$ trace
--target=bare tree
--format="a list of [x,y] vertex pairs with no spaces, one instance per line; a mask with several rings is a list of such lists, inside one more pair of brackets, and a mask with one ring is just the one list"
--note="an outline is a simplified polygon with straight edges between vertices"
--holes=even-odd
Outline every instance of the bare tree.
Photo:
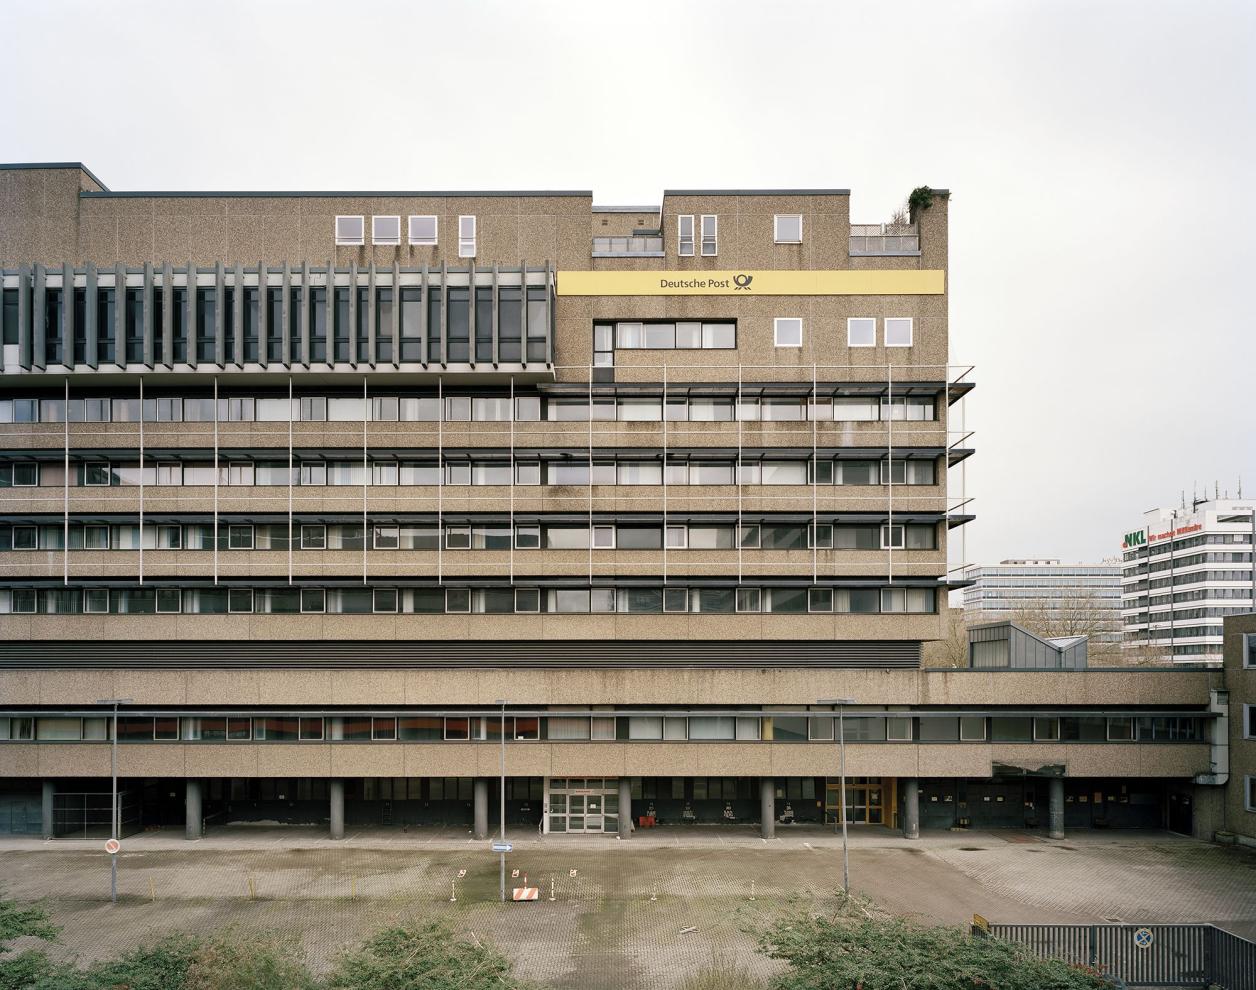
[[966,667],[968,663],[968,627],[963,608],[949,607],[944,617],[944,638],[938,641],[925,644],[923,659],[924,667]]
[[1119,613],[1104,602],[1094,590],[1081,589],[1065,597],[1054,596],[1049,599],[1030,599],[1010,617],[1016,624],[1043,638],[1050,639],[1084,636],[1088,638],[1088,656],[1090,662],[1100,665],[1117,665],[1128,661],[1123,657],[1120,639],[1121,625]]

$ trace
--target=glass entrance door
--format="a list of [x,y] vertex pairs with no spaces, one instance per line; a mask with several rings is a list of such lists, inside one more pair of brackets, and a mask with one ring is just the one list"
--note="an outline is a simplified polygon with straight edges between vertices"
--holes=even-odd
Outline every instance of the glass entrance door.
[[[848,777],[846,781],[845,810],[847,824],[884,824],[883,788],[881,778],[859,777]],[[838,815],[838,795],[840,788],[839,781],[830,778],[826,781],[825,814],[825,823],[839,825],[841,821]]]
[[548,831],[552,833],[618,833],[618,781],[613,778],[553,778],[548,783]]

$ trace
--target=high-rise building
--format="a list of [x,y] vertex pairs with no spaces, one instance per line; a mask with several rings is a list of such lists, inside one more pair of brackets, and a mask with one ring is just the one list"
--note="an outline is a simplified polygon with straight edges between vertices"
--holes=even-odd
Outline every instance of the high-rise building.
[[962,570],[965,585],[961,592],[966,624],[1011,620],[1036,627],[1034,631],[1047,636],[1088,635],[1092,647],[1121,643],[1121,566],[1118,562],[1065,564],[1055,558],[1019,558],[1000,561],[997,565],[970,564]]
[[[946,193],[916,193],[910,224],[852,226],[847,190],[675,190],[652,206],[595,206],[589,192],[112,192],[78,163],[0,167],[0,437],[0,830],[67,834],[107,824],[114,699],[123,827],[267,821],[385,824],[459,823],[483,836],[497,816],[500,759],[508,820],[550,833],[620,833],[634,823],[833,821],[915,829],[918,824],[1158,825],[1191,830],[1190,802],[1209,793],[1211,698],[1206,672],[922,669],[922,643],[943,638],[949,535],[970,518],[947,472],[971,453],[957,409],[973,382],[948,356]],[[841,791],[835,738],[845,737],[848,779]]]
[[1159,508],[1144,512],[1142,525],[1123,537],[1122,610],[1125,648],[1138,654],[1184,662],[1222,663],[1224,617],[1253,611],[1256,589],[1256,565],[1253,560],[1256,500],[1196,500],[1190,508]]

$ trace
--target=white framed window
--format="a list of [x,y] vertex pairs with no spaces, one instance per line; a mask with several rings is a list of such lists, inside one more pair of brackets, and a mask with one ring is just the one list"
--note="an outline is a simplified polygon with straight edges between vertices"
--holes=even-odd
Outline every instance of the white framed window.
[[83,530],[83,548],[87,550],[108,550],[110,546],[110,530],[109,526],[91,525],[84,525]]
[[254,546],[254,530],[252,524],[230,524],[228,528],[228,549],[235,550],[251,550]]
[[887,524],[881,526],[880,533],[881,549],[905,549],[905,527],[901,525],[891,525]]
[[83,609],[85,613],[98,614],[104,614],[109,612],[109,589],[85,589],[83,595]]
[[985,717],[969,716],[961,716],[959,720],[960,741],[984,741],[986,737],[986,721]]
[[398,609],[398,594],[396,588],[374,588],[373,593],[373,613],[396,613]]
[[701,241],[701,255],[705,257],[717,256],[718,251],[717,233],[718,225],[718,215],[702,215],[700,223]]
[[736,588],[735,606],[737,613],[757,613],[761,611],[762,597],[760,588]]
[[810,547],[817,549],[833,549],[833,524],[814,524],[809,527],[810,531]]
[[335,245],[364,245],[364,216],[345,216],[337,215],[335,219]]
[[446,613],[469,613],[471,601],[470,589],[462,588],[448,588],[446,592]]
[[666,527],[666,533],[665,546],[670,549],[686,549],[688,545],[688,527],[683,525],[678,526],[670,526]]
[[913,320],[909,318],[886,318],[884,321],[885,347],[911,347],[913,343]]
[[515,466],[515,484],[526,486],[540,485],[540,462],[517,462]]
[[1059,719],[1052,717],[1035,717],[1033,729],[1035,741],[1054,741],[1059,739]]
[[739,544],[741,549],[759,549],[761,545],[761,530],[759,524],[745,524],[741,526],[739,537]]
[[400,216],[372,216],[372,244],[377,245],[399,245],[401,241],[401,221]]
[[228,591],[228,613],[248,614],[254,612],[254,600],[253,589],[247,588],[233,588]]
[[614,549],[616,545],[616,532],[614,526],[603,526],[595,525],[592,529],[592,546],[596,549]]
[[802,348],[803,322],[801,318],[791,317],[776,317],[774,321],[774,343],[777,348]]
[[12,465],[12,487],[34,487],[39,485],[39,466],[37,462],[19,462]]
[[321,550],[326,549],[326,526],[322,524],[302,524],[300,531],[300,547],[304,550]]
[[810,588],[808,592],[808,611],[815,613],[828,613],[833,611],[833,590],[826,588]]
[[320,614],[326,612],[326,593],[324,589],[318,588],[305,588],[300,591],[300,608],[302,613],[311,613]]
[[886,735],[887,741],[911,742],[913,738],[912,718],[903,716],[891,716],[886,718]]
[[872,318],[848,318],[847,322],[848,328],[848,347],[876,347],[876,320]]
[[458,229],[459,235],[458,256],[464,258],[474,258],[477,253],[477,218],[473,215],[460,215],[458,219]]
[[1242,654],[1241,661],[1243,667],[1249,669],[1256,668],[1256,633],[1245,633],[1242,638]]
[[540,526],[535,524],[521,524],[516,526],[515,545],[516,549],[540,549],[541,543]]
[[179,589],[164,588],[166,589],[157,589],[156,596],[156,612],[166,614],[176,614],[181,612],[181,600],[182,594]]
[[14,526],[12,530],[12,550],[38,550],[38,526]]
[[449,550],[471,550],[471,526],[448,526],[446,530],[445,548]]
[[1256,705],[1248,704],[1243,704],[1243,739],[1256,739]]
[[774,215],[774,242],[778,244],[796,244],[802,242],[802,227],[803,219],[801,214],[791,214],[787,215]]
[[410,245],[436,245],[438,241],[438,218],[433,215],[411,215],[408,219],[408,239]]
[[1256,776],[1252,775],[1247,775],[1244,781],[1244,791],[1245,809],[1250,812],[1256,812]]
[[399,526],[375,526],[373,534],[373,549],[382,550],[395,550],[399,548]]
[[84,486],[110,486],[112,478],[112,473],[108,462],[84,463]]
[[695,238],[694,215],[680,215],[676,218],[678,222],[677,231],[677,255],[683,257],[690,257],[695,255]]
[[540,590],[535,588],[516,588],[514,599],[515,613],[540,613]]
[[663,612],[668,613],[681,613],[689,611],[689,593],[687,589],[681,588],[663,588]]

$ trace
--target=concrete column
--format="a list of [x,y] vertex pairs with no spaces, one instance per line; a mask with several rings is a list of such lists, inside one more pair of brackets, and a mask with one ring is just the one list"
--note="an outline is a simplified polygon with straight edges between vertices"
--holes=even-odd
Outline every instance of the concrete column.
[[1053,839],[1064,839],[1064,797],[1063,778],[1053,777],[1049,779],[1049,837]]
[[619,802],[619,838],[626,839],[631,837],[633,820],[631,802],[631,778],[620,778],[618,782]]
[[185,831],[185,838],[189,840],[199,839],[202,835],[202,799],[201,784],[199,780],[187,779],[186,787],[185,812],[186,816]]
[[42,785],[42,835],[44,839],[54,839],[54,805],[55,783],[50,780],[43,780]]
[[902,780],[903,786],[900,810],[904,837],[908,839],[919,839],[919,782],[914,777]]
[[488,781],[484,778],[476,778],[473,783],[474,830],[473,834],[476,839],[486,839],[489,835],[488,810]]
[[764,839],[770,839],[774,837],[775,819],[775,795],[774,778],[761,778],[760,798],[761,802],[761,834]]
[[344,835],[344,781],[340,779],[329,779],[329,826],[330,838],[334,840],[343,839]]

